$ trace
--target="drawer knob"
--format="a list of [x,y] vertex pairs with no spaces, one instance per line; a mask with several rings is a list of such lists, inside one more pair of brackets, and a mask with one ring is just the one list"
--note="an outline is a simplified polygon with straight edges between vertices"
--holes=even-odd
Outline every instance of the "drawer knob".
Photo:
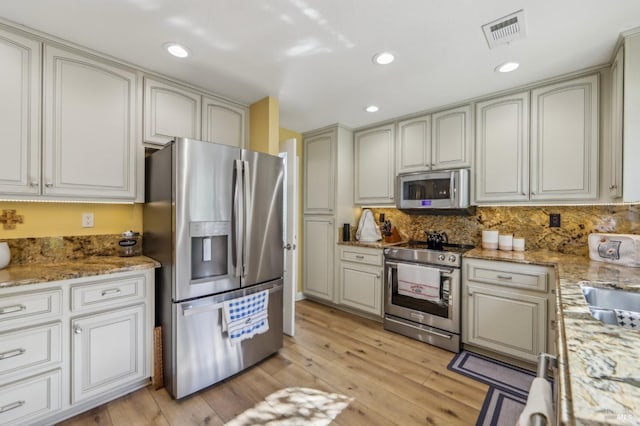
[[16,349],[7,351],[0,353],[0,360],[2,360],[10,358],[24,354],[26,351],[26,349],[20,348],[21,349]]
[[497,278],[505,280],[512,280],[513,277],[511,276],[502,275],[498,275]]
[[113,289],[109,289],[102,291],[102,295],[103,297],[109,295],[115,295],[121,293],[121,290],[118,288],[111,288]]
[[74,333],[76,334],[80,334],[84,331],[83,330],[80,326],[75,326],[74,329]]
[[26,306],[24,305],[11,305],[13,306],[9,306],[0,308],[0,315],[3,314],[7,314],[26,310]]
[[18,401],[11,403],[4,406],[0,407],[0,414],[3,413],[7,412],[14,409],[18,408],[24,405],[25,403],[25,401]]
[[356,255],[355,257],[360,260],[363,260],[364,258],[364,256],[362,255]]

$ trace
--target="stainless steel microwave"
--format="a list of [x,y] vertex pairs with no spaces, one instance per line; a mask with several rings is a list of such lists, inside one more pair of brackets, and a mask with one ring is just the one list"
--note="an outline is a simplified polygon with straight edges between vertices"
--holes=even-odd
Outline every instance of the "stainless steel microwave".
[[470,198],[469,169],[457,169],[455,170],[447,170],[402,174],[397,177],[397,207],[402,210],[433,210],[444,209],[449,210],[469,208]]

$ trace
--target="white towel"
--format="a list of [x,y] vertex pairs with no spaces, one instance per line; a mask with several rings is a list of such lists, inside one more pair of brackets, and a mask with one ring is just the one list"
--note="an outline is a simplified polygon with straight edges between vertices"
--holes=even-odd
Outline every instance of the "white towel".
[[402,295],[413,297],[419,299],[440,302],[440,298],[441,288],[440,271],[435,268],[399,263],[397,267],[398,293]]
[[551,385],[545,378],[538,377],[533,380],[529,393],[525,407],[519,418],[517,425],[520,426],[528,426],[531,424],[532,416],[535,414],[541,414],[545,416],[547,421],[546,425],[556,425],[555,418],[552,402],[552,396]]
[[640,312],[637,312],[619,309],[614,309],[618,325],[626,328],[638,330],[640,331]]
[[257,334],[263,333],[269,330],[268,317],[268,311],[269,289],[263,291],[223,302],[223,332],[227,331],[230,340],[232,344],[251,338]]
[[640,235],[625,234],[591,233],[588,238],[589,255],[591,260],[599,261],[634,267],[640,267]]
[[378,241],[382,239],[381,233],[376,224],[372,211],[368,209],[364,209],[360,218],[356,235],[356,239],[362,242],[373,242]]

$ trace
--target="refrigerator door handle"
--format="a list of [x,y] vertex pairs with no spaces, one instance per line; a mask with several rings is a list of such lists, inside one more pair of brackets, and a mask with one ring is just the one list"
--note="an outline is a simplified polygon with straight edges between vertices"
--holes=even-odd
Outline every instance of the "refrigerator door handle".
[[232,251],[232,260],[234,268],[234,275],[240,278],[243,274],[243,255],[242,251],[243,247],[244,219],[243,204],[244,198],[242,189],[243,173],[243,164],[242,160],[234,160],[234,181],[233,204],[233,213],[232,218],[233,222]]
[[247,254],[247,224],[247,217],[253,217],[249,210],[251,209],[251,171],[249,163],[247,160],[242,161],[243,165],[243,206],[242,210],[243,214],[242,221],[243,219],[242,228],[242,239],[240,240],[242,244],[242,277],[246,276],[245,272],[246,268],[245,262]]

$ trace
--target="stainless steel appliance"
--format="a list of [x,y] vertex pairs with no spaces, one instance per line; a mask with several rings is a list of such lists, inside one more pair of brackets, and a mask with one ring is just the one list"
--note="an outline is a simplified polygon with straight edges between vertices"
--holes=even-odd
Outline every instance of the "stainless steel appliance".
[[[163,264],[156,274],[156,304],[157,320],[163,330],[163,361],[165,386],[175,398],[181,398],[232,375],[265,358],[282,347],[283,225],[283,190],[284,166],[282,158],[213,143],[179,138],[146,158],[146,201],[144,209],[144,253]],[[223,327],[223,307],[226,301],[259,292],[269,290],[268,311],[268,331],[246,340],[232,342]]]
[[[462,253],[473,246],[444,243],[442,250],[429,249],[426,241],[412,241],[405,244],[384,249],[384,266],[385,280],[384,299],[384,328],[445,349],[456,353],[460,351],[461,271]],[[416,273],[432,274],[437,271],[439,290],[437,300],[426,300],[408,295],[399,291],[398,272],[399,265],[413,265]]]
[[456,170],[447,170],[402,174],[397,177],[397,195],[396,204],[400,210],[417,211],[425,211],[430,210],[436,212],[440,210],[453,213],[458,212],[463,213],[464,209],[469,209],[470,198],[469,169],[458,169]]

